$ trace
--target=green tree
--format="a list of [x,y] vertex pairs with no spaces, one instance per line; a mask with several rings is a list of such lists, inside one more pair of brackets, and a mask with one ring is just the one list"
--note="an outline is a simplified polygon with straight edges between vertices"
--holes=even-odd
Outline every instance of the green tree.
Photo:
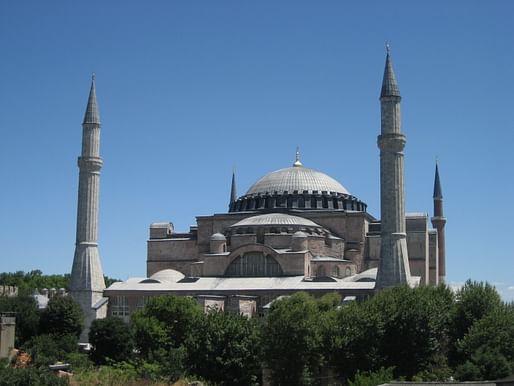
[[189,338],[203,316],[202,310],[198,304],[194,299],[187,297],[180,297],[169,295],[165,295],[151,298],[142,311],[134,314],[133,320],[135,344],[142,354],[145,355],[162,348],[166,349],[179,347]]
[[42,334],[34,337],[23,345],[22,349],[31,355],[34,365],[38,367],[45,367],[59,361],[64,362],[70,353],[74,353],[78,351],[77,342],[77,337],[74,335],[66,334],[62,335]]
[[492,380],[504,377],[511,374],[514,370],[514,310],[510,307],[506,306],[502,306],[480,319],[473,323],[469,331],[458,344],[457,350],[465,360],[456,368],[456,377],[461,380]]
[[381,291],[369,301],[375,313],[381,317],[383,326],[383,333],[379,348],[384,361],[380,366],[387,367],[394,367],[396,376],[411,377],[423,371],[447,367],[446,359],[448,348],[451,311],[454,303],[454,298],[450,289],[444,286],[411,288],[404,286]]
[[348,381],[348,386],[376,386],[387,383],[391,382],[394,378],[393,372],[393,368],[381,368],[374,372],[364,372],[358,371],[355,375],[354,379]]
[[16,341],[15,343],[18,348],[32,337],[38,334],[40,315],[36,302],[31,296],[25,295],[21,295],[16,297],[0,297],[0,312],[14,312],[16,319],[16,329],[15,327]]
[[353,378],[358,371],[370,372],[380,368],[385,363],[381,349],[380,342],[382,341],[384,332],[384,324],[381,317],[370,305],[368,301],[361,303],[352,303],[341,308],[337,313],[334,325],[333,330],[328,332],[326,348],[329,353],[331,364],[343,379]]
[[450,316],[454,300],[453,295],[447,287],[421,287],[417,288],[399,287],[381,291],[368,300],[342,307],[338,313],[333,333],[327,348],[330,353],[330,361],[343,379],[350,379],[359,371],[375,372],[382,368],[394,368],[394,376],[412,377],[424,371],[436,372],[440,374],[447,374],[443,370],[447,368],[446,355],[448,348],[448,337],[450,322]]
[[321,314],[318,302],[308,294],[300,292],[289,297],[275,301],[272,305],[263,334],[264,357],[267,367],[271,370],[273,385],[300,385],[315,384],[315,378],[319,373],[320,367],[324,364],[323,345],[323,331],[320,326]]
[[150,363],[155,363],[159,365],[158,373],[170,381],[176,380],[183,374],[185,367],[186,350],[184,344],[190,338],[204,316],[200,307],[194,299],[188,297],[164,296],[151,298],[142,311],[135,313],[132,318],[133,333],[135,346],[140,353],[140,359],[143,364]]
[[122,319],[114,317],[106,317],[108,318],[94,320],[91,325],[89,336],[89,341],[92,346],[91,355],[91,359],[97,364],[105,364],[110,360],[117,362],[129,360],[133,350],[133,343],[131,331],[128,325]]
[[212,311],[202,321],[187,344],[188,360],[191,372],[207,380],[220,385],[236,385],[247,386],[256,384],[261,372],[260,333],[260,326],[256,320],[232,313]]
[[84,325],[84,317],[83,312],[79,304],[73,300],[70,296],[57,296],[50,299],[46,308],[41,314],[40,325],[40,330],[42,333],[59,335],[66,335],[70,334],[79,337]]
[[46,288],[67,288],[69,283],[70,278],[70,274],[59,275],[61,274],[47,275],[43,275],[42,270],[33,270],[26,273],[22,271],[18,271],[13,273],[0,273],[0,285],[12,285],[18,287],[18,290],[21,295],[28,295],[32,294],[33,290],[37,288],[39,289]]
[[450,365],[457,366],[463,363],[466,359],[461,355],[462,351],[458,350],[458,343],[468,332],[474,323],[493,312],[497,311],[501,307],[502,303],[501,299],[495,288],[487,282],[480,282],[468,280],[460,290],[456,294],[456,303],[452,313],[452,317],[450,334],[451,342],[449,357],[448,357]]
[[46,369],[41,369],[33,367],[23,368],[13,368],[2,366],[0,366],[0,386],[28,386],[26,385],[35,386],[65,386],[69,385],[68,380],[63,378],[59,378]]

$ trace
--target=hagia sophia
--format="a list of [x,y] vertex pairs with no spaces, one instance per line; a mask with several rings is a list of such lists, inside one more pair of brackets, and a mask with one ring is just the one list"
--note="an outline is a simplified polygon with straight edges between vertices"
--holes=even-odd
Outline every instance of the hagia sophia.
[[275,298],[303,291],[319,296],[333,292],[339,293],[345,301],[371,296],[377,290],[397,285],[435,285],[445,281],[445,253],[443,200],[438,168],[436,164],[433,196],[434,210],[431,218],[424,210],[417,213],[405,213],[404,185],[404,148],[407,139],[401,130],[400,104],[401,98],[388,48],[382,86],[380,92],[381,130],[378,134],[381,210],[380,219],[369,213],[362,195],[351,193],[339,182],[323,172],[302,163],[299,150],[290,165],[262,176],[242,195],[236,195],[236,176],[232,175],[232,183],[227,212],[196,217],[196,224],[186,232],[175,230],[172,221],[150,224],[147,245],[147,277],[128,279],[105,288],[97,239],[99,183],[102,160],[100,156],[100,117],[96,100],[96,86],[93,78],[83,126],[82,154],[79,158],[79,182],[76,248],[72,271],[71,295],[80,302],[89,322],[96,318],[112,315],[128,319],[131,313],[143,307],[150,297],[165,294],[195,297],[205,309],[213,308],[231,310],[249,315],[263,314]]

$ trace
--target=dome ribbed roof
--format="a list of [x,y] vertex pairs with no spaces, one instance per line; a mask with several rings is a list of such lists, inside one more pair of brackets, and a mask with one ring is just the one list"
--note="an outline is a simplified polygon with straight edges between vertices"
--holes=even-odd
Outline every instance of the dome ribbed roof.
[[329,192],[347,194],[351,194],[341,184],[331,177],[319,171],[301,166],[295,166],[278,170],[270,173],[261,178],[253,185],[249,189],[246,194],[247,196],[268,193],[272,194],[275,192],[282,193],[286,191],[290,193],[297,191],[298,193],[318,191],[320,193],[324,191]]
[[231,227],[254,226],[274,225],[283,226],[295,225],[297,226],[320,227],[320,226],[312,221],[302,217],[289,215],[280,213],[269,213],[271,214],[266,214],[249,217],[242,220],[232,225]]

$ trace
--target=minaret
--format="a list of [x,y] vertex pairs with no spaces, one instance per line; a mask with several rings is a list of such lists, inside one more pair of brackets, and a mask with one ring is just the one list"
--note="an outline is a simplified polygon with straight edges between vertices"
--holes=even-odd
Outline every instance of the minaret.
[[444,229],[446,222],[443,211],[443,198],[439,175],[438,168],[438,163],[436,162],[435,176],[433,197],[434,205],[434,215],[431,219],[432,225],[437,231],[438,251],[439,283],[445,283],[445,233]]
[[230,210],[235,202],[236,202],[237,198],[236,184],[235,177],[235,170],[233,170],[232,177],[231,186],[231,190],[229,206],[229,210]]
[[100,119],[96,99],[95,78],[93,74],[89,97],[83,123],[82,150],[81,155],[78,159],[79,175],[76,244],[71,276],[70,291],[71,295],[81,306],[85,315],[85,329],[80,338],[82,342],[87,342],[89,327],[94,319],[105,317],[106,307],[102,301],[105,284],[97,244],[100,170],[103,162],[100,156]]
[[378,289],[408,284],[410,280],[410,274],[406,238],[405,204],[404,193],[404,155],[403,151],[406,141],[405,135],[401,133],[400,103],[401,97],[392,65],[389,46],[387,46],[387,52],[385,68],[380,98],[381,110],[381,133],[378,137],[378,145],[380,152],[381,222],[381,248],[379,265],[377,275],[376,288]]

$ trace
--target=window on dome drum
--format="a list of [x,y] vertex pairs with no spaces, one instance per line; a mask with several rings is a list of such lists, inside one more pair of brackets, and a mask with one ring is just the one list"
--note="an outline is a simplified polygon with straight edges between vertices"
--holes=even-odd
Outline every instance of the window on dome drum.
[[335,277],[339,277],[340,275],[340,271],[338,266],[334,266],[333,269],[332,275]]
[[272,256],[266,255],[260,252],[251,252],[238,257],[234,259],[225,272],[225,276],[236,277],[264,277],[281,276],[283,275],[282,270],[279,264]]
[[351,276],[351,269],[350,267],[346,267],[345,274],[345,276]]

